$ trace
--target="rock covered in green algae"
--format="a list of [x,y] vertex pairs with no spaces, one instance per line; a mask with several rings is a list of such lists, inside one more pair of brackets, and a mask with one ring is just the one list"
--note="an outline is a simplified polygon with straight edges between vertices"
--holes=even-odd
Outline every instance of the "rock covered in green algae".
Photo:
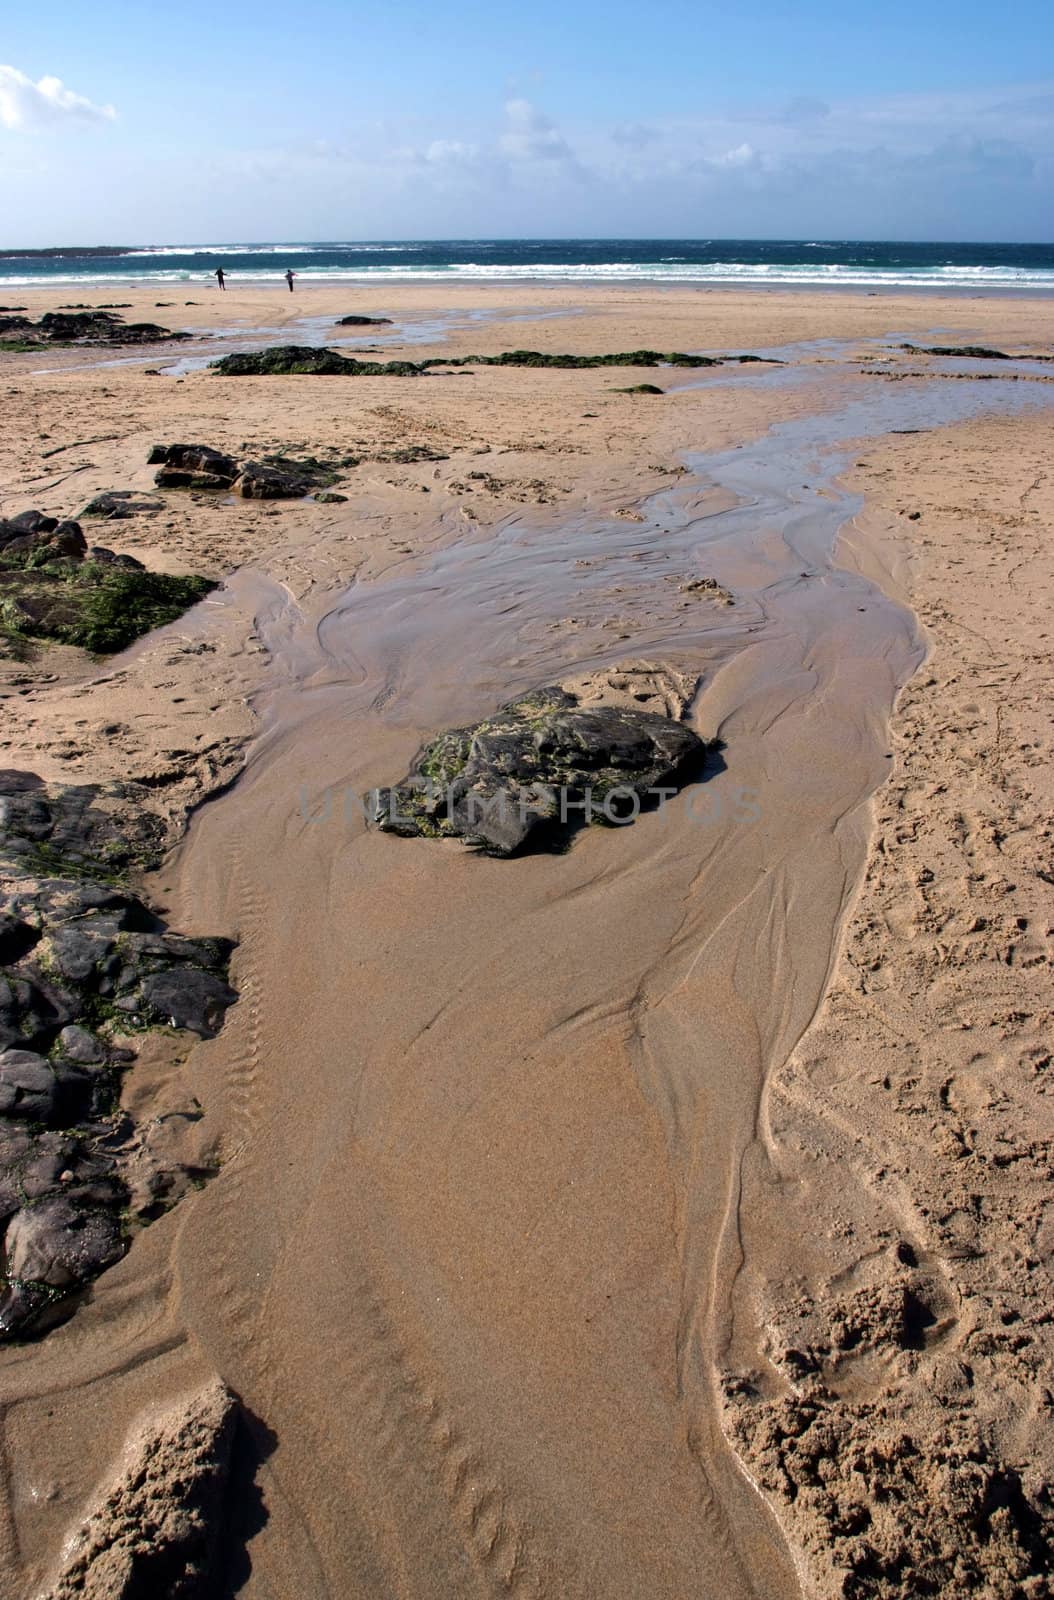
[[580,820],[636,815],[642,801],[675,788],[702,759],[707,746],[689,727],[657,713],[609,705],[580,705],[576,696],[558,687],[543,688],[503,707],[493,716],[473,726],[446,731],[419,752],[406,779],[400,785],[376,791],[372,816],[378,828],[406,836],[459,837],[493,854],[509,856],[529,842],[559,844]]
[[326,348],[290,345],[273,348],[259,352],[229,355],[211,363],[211,369],[224,376],[291,375],[344,375],[420,376],[426,369],[423,365],[407,361],[377,362],[361,362]]
[[246,354],[233,354],[211,363],[211,369],[224,376],[285,375],[306,374],[348,376],[422,376],[437,368],[457,368],[469,366],[504,366],[574,370],[607,367],[653,367],[661,365],[688,368],[720,366],[722,358],[693,355],[682,352],[660,352],[646,349],[628,352],[577,355],[526,350],[507,351],[493,356],[477,355],[431,358],[419,363],[403,360],[385,362],[361,361],[326,348],[289,345]]
[[920,347],[910,343],[903,343],[898,348],[911,353],[922,354],[943,357],[951,357],[996,360],[1007,360],[1011,358],[1007,353],[997,349],[979,346],[946,346]]
[[226,980],[232,945],[225,939],[187,939],[169,930],[125,884],[128,870],[157,863],[164,829],[132,785],[48,787],[31,772],[0,771],[0,1158],[0,1339],[33,1330],[75,1292],[125,1253],[129,1212],[146,1221],[200,1175],[189,1167],[163,1171],[150,1155],[149,1129],[137,1128],[120,1106],[120,1078],[132,1054],[119,1040],[140,1030],[163,1026],[211,1037],[237,996]]
[[[176,619],[216,586],[211,580],[194,575],[181,576],[148,572],[137,559],[102,546],[89,546],[79,522],[32,510],[10,519],[0,519],[0,654],[16,653],[31,640],[49,640],[74,645],[98,654],[110,654],[126,647],[142,634]],[[99,501],[115,499],[105,494]]]

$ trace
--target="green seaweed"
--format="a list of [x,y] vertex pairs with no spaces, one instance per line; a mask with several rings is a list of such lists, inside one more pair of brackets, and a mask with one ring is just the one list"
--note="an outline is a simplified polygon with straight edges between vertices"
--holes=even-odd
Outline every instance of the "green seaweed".
[[979,346],[948,346],[920,347],[910,343],[903,343],[898,348],[908,352],[943,357],[956,357],[976,359],[1001,360],[1012,359],[1007,353],[997,349]]
[[459,357],[436,357],[417,363],[409,361],[364,362],[321,347],[283,346],[258,352],[226,356],[211,363],[211,369],[222,376],[287,375],[386,376],[422,376],[437,368],[446,369],[479,366],[545,368],[573,370],[612,367],[654,367],[662,365],[685,368],[703,368],[721,365],[723,358],[695,355],[682,352],[661,352],[647,349],[607,354],[579,355],[522,350],[507,351],[493,356],[475,354]]
[[55,560],[41,562],[39,551],[22,556],[0,558],[0,643],[16,653],[24,649],[28,640],[50,640],[77,646],[99,656],[121,651],[145,633],[175,620],[217,586],[210,580],[196,575],[182,576],[127,569],[104,563]]

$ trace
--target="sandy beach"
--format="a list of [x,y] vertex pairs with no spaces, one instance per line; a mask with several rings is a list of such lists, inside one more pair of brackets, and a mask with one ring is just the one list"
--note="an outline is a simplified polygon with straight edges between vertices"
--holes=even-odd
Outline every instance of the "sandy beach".
[[[383,304],[349,285],[284,292],[237,285],[77,294],[195,336],[178,347],[1,352],[0,513],[77,517],[94,494],[128,490],[159,506],[106,526],[106,543],[164,574],[200,574],[220,585],[184,616],[109,659],[57,644],[0,656],[3,767],[56,786],[113,785],[163,833],[164,857],[135,889],[181,935],[232,939],[235,1003],[211,1039],[157,1029],[132,1036],[121,1102],[157,1158],[205,1175],[151,1222],[57,1327],[0,1345],[0,1571],[11,1596],[107,1595],[105,1557],[137,1446],[218,1381],[238,1403],[218,1541],[219,1592],[266,1600],[434,1600],[474,1596],[759,1600],[936,1594],[1036,1600],[1049,1592],[1054,1346],[1050,1325],[1051,804],[1049,693],[1054,362],[1054,300],[611,287],[383,285]],[[704,777],[630,826],[584,828],[565,851],[495,860],[451,839],[395,838],[366,825],[361,797],[402,777],[421,745],[542,686],[571,683],[585,702],[671,710],[713,746]],[[209,359],[275,343],[323,343],[377,361],[541,353],[686,352],[763,357],[702,368],[436,367],[425,377],[217,376]],[[259,460],[268,453],[340,461],[334,500],[263,501],[155,486],[150,448],[180,440]],[[158,1472],[152,1518],[179,1500],[179,1471]],[[932,356],[933,347],[993,347],[1011,360]],[[18,300],[36,318],[62,298],[34,288]],[[364,329],[334,327],[349,313],[391,319]]]

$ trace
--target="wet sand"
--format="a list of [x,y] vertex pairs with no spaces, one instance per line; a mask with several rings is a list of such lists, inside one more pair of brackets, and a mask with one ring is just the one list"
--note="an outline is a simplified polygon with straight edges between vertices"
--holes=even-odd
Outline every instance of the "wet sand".
[[[819,1105],[809,1049],[842,1059],[828,1019],[868,909],[884,807],[899,781],[897,699],[931,640],[916,613],[938,570],[944,607],[976,607],[1016,562],[1015,535],[958,581],[956,490],[974,460],[1012,497],[1047,493],[1036,442],[1051,434],[1045,386],[989,373],[983,383],[862,376],[863,341],[952,329],[969,339],[1047,351],[1054,312],[1021,304],[633,292],[595,297],[490,293],[472,349],[754,349],[820,339],[780,368],[661,374],[662,399],[613,394],[621,374],[492,369],[436,381],[144,379],[141,365],[34,376],[26,357],[12,358],[10,385],[47,422],[14,441],[4,510],[42,503],[40,448],[94,435],[87,468],[47,490],[47,509],[77,509],[86,488],[147,486],[143,445],[156,437],[351,445],[371,458],[348,474],[347,505],[267,508],[180,501],[118,546],[194,571],[239,568],[220,597],[102,671],[61,660],[56,684],[16,683],[4,760],[50,776],[160,775],[171,822],[246,761],[235,786],[201,810],[149,893],[183,928],[231,931],[240,1001],[221,1034],[138,1090],[148,1105],[199,1099],[221,1175],[142,1236],[66,1327],[1,1357],[8,1497],[0,1547],[17,1593],[34,1591],[142,1407],[219,1374],[248,1409],[229,1559],[246,1595],[721,1595],[766,1597],[838,1592],[840,1487],[825,1517],[771,1441],[775,1408],[824,1405],[836,1437],[848,1397],[828,1370],[819,1400],[786,1357],[802,1295],[819,1305],[834,1279],[894,1248],[874,1172],[844,1149],[844,1116],[867,1116],[890,1147],[899,1141],[858,1082],[840,1123]],[[401,774],[417,745],[437,729],[486,714],[519,690],[644,659],[702,676],[691,724],[725,745],[704,782],[629,828],[586,830],[567,854],[495,862],[447,844],[368,833],[353,798]],[[909,1407],[927,1386],[932,1347],[895,1348],[870,1362],[868,1395]],[[945,786],[951,820],[965,779],[931,746],[914,783]],[[938,1140],[899,1182],[949,1193]],[[448,459],[409,467],[376,459],[424,438]],[[882,961],[911,965],[906,932],[893,920],[879,935]],[[910,1234],[933,1279],[935,1244],[915,1198]],[[731,607],[682,588],[703,575],[732,592]],[[246,293],[224,299],[256,324],[276,314]],[[527,297],[560,318],[508,325]],[[436,306],[417,288],[399,306],[423,320]],[[911,701],[928,738],[945,707]],[[954,629],[940,643],[959,698]],[[981,1419],[1009,1461],[993,1405]],[[1008,618],[1005,654],[1028,639]],[[803,1203],[802,1150],[817,1164]],[[1030,558],[1049,582],[1049,545]],[[934,1025],[920,1009],[909,1042]]]

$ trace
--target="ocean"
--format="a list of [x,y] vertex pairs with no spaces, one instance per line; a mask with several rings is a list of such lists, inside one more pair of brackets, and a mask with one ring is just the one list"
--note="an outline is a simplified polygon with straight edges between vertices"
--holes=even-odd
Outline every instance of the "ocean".
[[490,240],[342,243],[224,243],[0,251],[0,290],[49,286],[116,287],[147,283],[196,284],[210,279],[215,267],[223,265],[235,281],[276,282],[289,267],[305,282],[542,281],[569,283],[646,281],[673,284],[1001,292],[1054,292],[1054,244],[895,243],[874,241],[606,240]]

